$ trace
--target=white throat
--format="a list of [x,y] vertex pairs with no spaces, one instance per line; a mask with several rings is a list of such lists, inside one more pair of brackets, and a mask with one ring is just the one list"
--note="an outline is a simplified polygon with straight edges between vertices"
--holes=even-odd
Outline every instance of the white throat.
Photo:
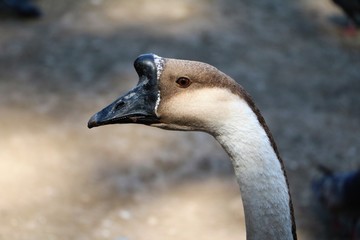
[[217,125],[214,130],[215,137],[227,152],[231,158],[241,193],[243,201],[246,222],[247,236],[248,240],[257,239],[293,239],[289,193],[286,178],[282,169],[280,161],[277,156],[264,129],[259,122],[256,115],[244,100],[239,100],[236,104],[239,111],[227,116],[227,122]]

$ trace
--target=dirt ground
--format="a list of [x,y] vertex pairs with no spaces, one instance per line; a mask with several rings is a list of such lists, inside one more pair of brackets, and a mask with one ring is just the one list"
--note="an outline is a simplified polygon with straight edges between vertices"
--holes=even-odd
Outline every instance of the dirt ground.
[[87,122],[91,115],[136,84],[137,76],[132,66],[134,59],[141,53],[152,52],[164,57],[198,60],[212,64],[234,78],[250,92],[269,124],[284,160],[293,196],[299,239],[347,239],[334,235],[326,221],[318,215],[317,206],[310,189],[311,180],[318,176],[316,165],[321,164],[340,171],[346,171],[360,167],[360,37],[343,35],[328,19],[334,16],[341,16],[341,12],[327,0],[250,0],[203,0],[193,1],[97,0],[61,1],[39,0],[38,4],[46,14],[41,20],[25,21],[7,16],[0,19],[0,240],[65,240],[110,239],[114,240],[191,239],[245,239],[245,228],[240,195],[228,157],[214,140],[206,134],[170,132],[143,126],[126,125],[87,129]]

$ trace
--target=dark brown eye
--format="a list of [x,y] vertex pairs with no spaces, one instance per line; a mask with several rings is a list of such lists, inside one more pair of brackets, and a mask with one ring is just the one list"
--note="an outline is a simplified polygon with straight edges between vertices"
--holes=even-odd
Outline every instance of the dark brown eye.
[[182,88],[186,88],[190,86],[191,82],[189,78],[185,77],[181,77],[177,79],[176,82],[178,86]]

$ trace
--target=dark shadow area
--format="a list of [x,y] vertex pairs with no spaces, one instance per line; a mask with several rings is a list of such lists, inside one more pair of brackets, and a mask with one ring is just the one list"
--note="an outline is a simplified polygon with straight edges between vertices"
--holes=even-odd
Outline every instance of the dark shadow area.
[[29,0],[0,0],[0,20],[5,21],[3,20],[17,19],[21,21],[22,20],[30,20],[39,19],[42,15],[43,14],[40,8],[36,4]]

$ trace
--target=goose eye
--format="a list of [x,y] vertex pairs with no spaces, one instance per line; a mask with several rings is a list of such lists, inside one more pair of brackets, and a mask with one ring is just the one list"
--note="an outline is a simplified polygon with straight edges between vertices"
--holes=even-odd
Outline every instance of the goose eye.
[[178,86],[182,88],[186,88],[190,86],[191,82],[189,78],[185,77],[181,77],[177,79],[176,82]]

